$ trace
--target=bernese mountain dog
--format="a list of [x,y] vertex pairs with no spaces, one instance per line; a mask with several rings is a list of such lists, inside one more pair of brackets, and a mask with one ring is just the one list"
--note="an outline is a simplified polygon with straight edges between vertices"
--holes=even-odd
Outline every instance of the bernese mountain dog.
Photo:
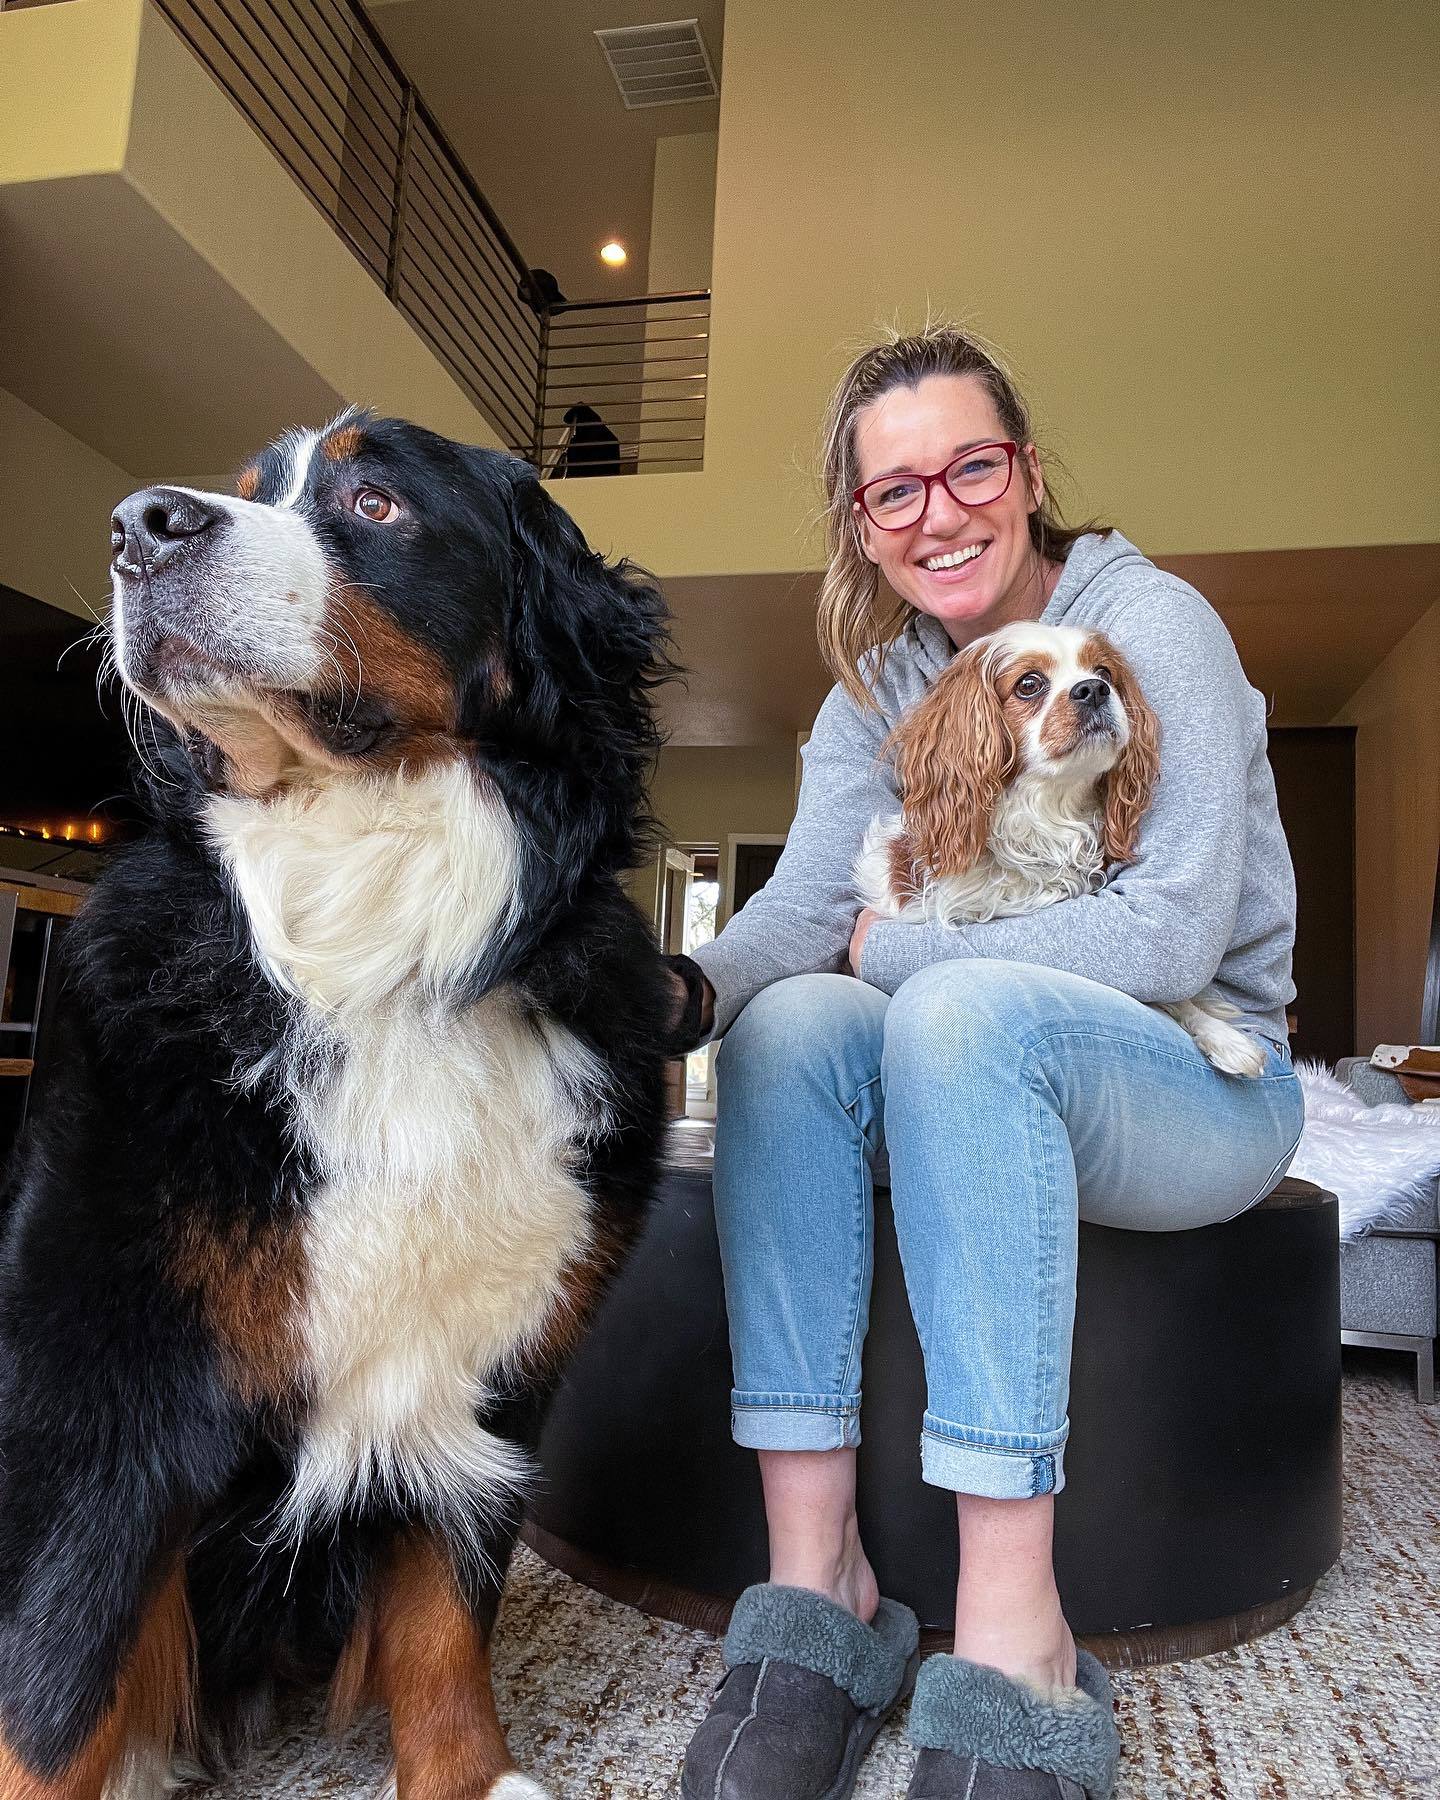
[[367,1702],[388,1707],[399,1800],[520,1800],[543,1790],[514,1767],[491,1695],[488,1646],[547,1398],[598,1297],[641,1225],[662,1152],[662,1061],[696,1032],[677,1011],[675,976],[620,884],[646,841],[645,780],[657,742],[650,691],[669,671],[663,601],[643,574],[595,554],[526,464],[394,421],[351,412],[320,431],[291,432],[243,470],[234,495],[152,486],[113,515],[113,658],[125,686],[144,703],[152,831],[101,880],[70,934],[63,1043],[13,1181],[0,1249],[0,1800],[140,1799],[237,1760],[264,1728],[278,1683],[328,1679],[336,1718]]

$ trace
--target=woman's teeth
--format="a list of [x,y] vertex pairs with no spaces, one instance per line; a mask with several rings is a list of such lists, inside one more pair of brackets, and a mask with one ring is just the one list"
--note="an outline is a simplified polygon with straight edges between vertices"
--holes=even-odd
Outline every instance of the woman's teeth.
[[931,572],[956,568],[978,557],[986,546],[978,543],[958,551],[923,559],[922,567]]

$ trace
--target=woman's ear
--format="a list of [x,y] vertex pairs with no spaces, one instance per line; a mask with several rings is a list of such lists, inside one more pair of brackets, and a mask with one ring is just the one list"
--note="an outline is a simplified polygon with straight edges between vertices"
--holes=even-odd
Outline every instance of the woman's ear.
[[873,564],[878,564],[878,559],[873,551],[871,539],[871,527],[867,517],[858,501],[852,501],[852,520],[857,544],[863,556]]
[[1044,499],[1045,487],[1041,463],[1036,445],[1032,442],[1023,446],[1019,452],[1019,459],[1022,464],[1022,474],[1027,483],[1030,504],[1027,510],[1032,513],[1038,510]]
[[1112,686],[1125,711],[1130,735],[1116,765],[1104,779],[1105,804],[1102,828],[1102,849],[1107,862],[1128,863],[1134,859],[1141,821],[1149,806],[1159,774],[1160,727],[1157,717],[1144,698],[1132,669],[1113,645],[1105,645],[1105,656],[1112,675]]
[[924,697],[899,722],[887,742],[893,753],[907,828],[914,843],[918,869],[932,877],[964,874],[977,864],[988,842],[995,809],[1018,756],[994,683],[984,643],[960,651]]

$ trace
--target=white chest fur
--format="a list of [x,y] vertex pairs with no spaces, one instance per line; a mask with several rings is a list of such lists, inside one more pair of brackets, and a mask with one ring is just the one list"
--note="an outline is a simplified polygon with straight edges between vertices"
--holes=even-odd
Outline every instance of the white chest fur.
[[890,849],[904,827],[899,815],[877,817],[867,831],[855,872],[856,889],[863,901],[885,917],[914,922],[931,921],[953,926],[1028,913],[1062,900],[1097,891],[1104,881],[1105,864],[1099,829],[1101,808],[1094,782],[1069,783],[1020,776],[1004,791],[994,813],[985,849],[975,866],[963,874],[931,878],[921,895],[904,901],[894,892]]
[[298,1327],[311,1401],[285,1524],[328,1515],[372,1488],[464,1520],[487,1489],[524,1480],[523,1458],[474,1422],[489,1379],[542,1330],[568,1264],[588,1248],[589,1199],[571,1172],[574,1148],[599,1116],[597,1068],[583,1046],[555,1026],[536,1026],[504,991],[459,1010],[447,992],[515,901],[516,842],[508,815],[459,768],[255,804],[222,799],[213,803],[211,826],[250,916],[257,954],[274,982],[306,1002],[295,1042],[276,1050],[295,1108],[295,1129],[323,1173],[305,1225],[306,1287]]

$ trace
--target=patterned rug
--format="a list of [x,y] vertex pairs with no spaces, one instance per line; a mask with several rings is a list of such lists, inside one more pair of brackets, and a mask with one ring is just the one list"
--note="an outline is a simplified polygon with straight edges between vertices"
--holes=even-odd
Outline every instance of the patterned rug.
[[[1259,1642],[1204,1660],[1115,1676],[1125,1757],[1117,1800],[1440,1800],[1440,1410],[1416,1408],[1408,1359],[1347,1351],[1345,1384],[1346,1550],[1297,1619]],[[683,1748],[723,1671],[715,1640],[594,1596],[522,1549],[516,1561],[495,1650],[496,1687],[517,1761],[561,1800],[673,1800]],[[340,1741],[322,1736],[315,1708],[297,1711],[249,1775],[209,1791],[212,1800],[360,1800],[382,1784],[386,1763],[384,1721],[372,1717]],[[900,1800],[913,1758],[899,1722],[891,1722],[867,1758],[855,1800]]]

